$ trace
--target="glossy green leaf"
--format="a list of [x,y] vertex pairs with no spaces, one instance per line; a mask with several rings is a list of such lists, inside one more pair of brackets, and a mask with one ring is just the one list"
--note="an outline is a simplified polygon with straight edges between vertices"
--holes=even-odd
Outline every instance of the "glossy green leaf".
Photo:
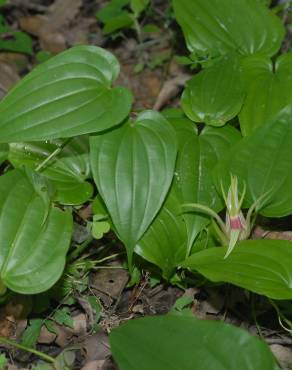
[[188,238],[186,225],[182,215],[181,203],[173,190],[171,190],[165,202],[154,220],[146,232],[136,245],[135,252],[145,259],[155,264],[161,268],[164,278],[169,279],[174,272],[179,262],[184,259],[187,254],[187,246]]
[[227,247],[220,247],[210,248],[194,254],[185,261],[182,266],[199,272],[211,281],[218,282],[228,282],[259,294],[265,295],[274,299],[292,299],[292,274],[291,270],[292,258],[292,242],[285,240],[250,240],[240,242],[229,256],[225,258]]
[[7,159],[9,150],[9,148],[8,144],[0,144],[0,164]]
[[188,117],[195,122],[203,122],[209,125],[217,126],[221,126],[238,114],[241,108],[245,93],[241,81],[241,77],[239,59],[236,57],[227,56],[218,61],[213,65],[197,74],[190,80],[186,83],[186,87],[182,96],[182,107]]
[[177,148],[175,133],[171,126],[159,113],[152,111],[145,111],[138,116],[135,122],[129,121],[120,127],[102,135],[92,136],[90,140],[91,163],[94,180],[103,199],[119,236],[126,246],[130,264],[133,250],[137,242],[142,236],[161,207],[171,183],[174,171]]
[[230,182],[230,174],[236,175],[241,183],[245,182],[246,186],[246,206],[251,206],[256,200],[265,195],[265,201],[259,213],[269,217],[280,217],[288,215],[292,213],[292,150],[292,106],[286,108],[270,122],[260,127],[243,139],[220,161],[215,173],[219,189],[221,180],[226,190]]
[[[27,294],[34,294],[47,290],[61,277],[65,264],[65,257],[70,243],[72,228],[72,217],[70,213],[51,206],[46,200],[46,196],[41,196],[29,177],[23,172],[19,170],[13,170],[0,177],[0,284],[5,286],[16,292]],[[41,190],[45,192],[46,188]]]
[[241,130],[244,135],[249,135],[252,131],[270,120],[286,106],[292,103],[292,53],[285,54],[278,58],[274,67],[271,60],[267,58],[258,56],[250,57],[243,61],[243,67],[247,80],[247,96],[242,110],[239,115]]
[[14,167],[18,168],[22,166],[26,166],[36,170],[48,157],[60,150],[40,171],[45,176],[52,181],[56,189],[55,200],[63,204],[81,204],[87,201],[93,194],[93,186],[85,180],[90,176],[89,151],[88,136],[83,136],[74,138],[68,143],[64,140],[53,140],[49,142],[40,142],[10,143],[9,160]]
[[76,46],[52,58],[37,67],[12,89],[0,104],[0,142],[35,141],[69,137],[94,132],[100,132],[118,124],[128,115],[131,105],[132,97],[127,89],[119,87],[111,88],[111,84],[117,78],[119,71],[119,65],[115,57],[107,51],[94,46]]
[[111,332],[110,337],[111,350],[120,370],[200,370],[204,369],[217,370],[276,370],[276,363],[268,347],[264,342],[241,329],[216,321],[198,320],[193,317],[174,315],[148,317],[129,321]]
[[273,14],[269,11],[265,5],[258,1],[252,0],[195,0],[191,1],[187,0],[173,0],[174,7],[176,18],[183,30],[188,48],[191,52],[199,52],[214,56],[228,53],[234,51],[244,55],[257,53],[271,56],[275,54],[279,49],[284,36],[284,28],[280,20]]
[[[230,126],[226,126],[221,128],[205,127],[198,137],[195,124],[187,119],[179,118],[168,118],[176,132],[179,146],[174,178],[175,186],[182,204],[189,203],[199,203],[209,207],[219,212],[223,207],[221,196],[219,196],[212,178],[212,172],[219,159],[240,139],[240,134],[237,130]],[[184,218],[186,222],[189,237],[188,252],[190,251],[193,242],[199,233],[209,222],[209,218],[197,212],[184,213]]]

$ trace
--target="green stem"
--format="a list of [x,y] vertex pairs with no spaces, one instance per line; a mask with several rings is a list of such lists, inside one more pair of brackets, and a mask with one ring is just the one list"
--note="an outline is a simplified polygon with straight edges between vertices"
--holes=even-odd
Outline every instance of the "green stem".
[[93,237],[90,237],[81,244],[77,246],[71,254],[70,253],[67,259],[68,262],[71,262],[79,256],[89,245],[94,239]]
[[[269,300],[270,303],[276,311],[278,316],[278,320],[280,325],[283,329],[291,334],[292,332],[292,322],[285,317],[280,310],[276,304],[270,299]],[[290,327],[288,328],[283,324],[283,321]]]
[[29,348],[20,344],[15,342],[12,340],[2,337],[0,337],[0,343],[10,345],[18,349],[23,350],[27,352],[29,352],[50,363],[55,363],[55,359],[54,358],[39,351],[31,348]]
[[189,211],[190,212],[196,210],[208,215],[214,218],[217,222],[221,229],[224,234],[226,234],[226,228],[224,223],[217,213],[215,212],[210,208],[206,206],[196,203],[189,203],[183,205],[183,208],[187,208],[194,209]]
[[36,167],[35,171],[38,172],[47,165],[48,162],[59,154],[63,149],[71,140],[71,138],[69,138],[66,140],[57,148],[42,162]]

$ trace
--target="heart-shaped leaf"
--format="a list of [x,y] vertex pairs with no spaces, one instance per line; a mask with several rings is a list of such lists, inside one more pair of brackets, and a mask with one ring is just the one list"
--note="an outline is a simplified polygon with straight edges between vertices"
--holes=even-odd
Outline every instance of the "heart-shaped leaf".
[[51,206],[46,200],[47,196],[40,196],[39,191],[47,192],[46,189],[36,189],[28,176],[20,170],[13,170],[0,177],[0,286],[7,287],[16,292],[24,294],[32,294],[39,293],[48,289],[59,279],[64,269],[66,253],[69,247],[73,225],[71,213]]
[[[72,139],[67,144],[67,140],[55,140],[44,142],[40,142],[10,143],[9,160],[16,168],[26,166],[35,170],[43,164],[45,164],[40,170],[43,175],[50,179],[56,189],[55,200],[63,204],[81,204],[85,202],[92,196],[93,190],[92,185],[85,180],[90,176],[89,151],[88,136],[82,136]],[[46,164],[45,161],[50,157],[52,158]]]
[[95,239],[101,239],[104,235],[106,233],[110,231],[110,223],[106,221],[94,221],[92,225],[92,234]]
[[120,370],[200,370],[204,369],[217,370],[274,370],[278,368],[271,352],[266,344],[244,330],[216,321],[198,320],[193,317],[173,315],[149,317],[129,321],[111,332],[110,337],[111,350]]
[[119,65],[115,57],[107,51],[94,46],[76,46],[50,59],[36,68],[30,73],[12,89],[0,104],[0,143],[8,142],[31,141],[70,137],[83,134],[105,130],[121,122],[129,113],[132,101],[132,97],[127,89],[119,87],[111,88],[112,82],[117,78],[119,71]]
[[129,121],[120,127],[102,135],[92,136],[90,140],[91,163],[94,180],[110,214],[112,220],[119,236],[126,246],[130,265],[134,247],[147,229],[159,210],[165,198],[173,177],[177,148],[175,132],[165,118],[157,112],[151,111],[145,111],[138,116],[135,122]]
[[[226,126],[221,128],[205,127],[198,137],[196,126],[189,120],[185,118],[173,117],[167,117],[169,120],[176,132],[178,140],[178,156],[176,164],[174,182],[181,204],[190,203],[199,203],[209,207],[219,212],[223,207],[222,199],[217,191],[212,178],[212,172],[219,159],[240,139],[240,134],[237,130],[230,126]],[[189,239],[188,246],[188,251],[190,251],[192,244],[199,233],[209,222],[210,218],[197,212],[184,213],[184,217],[187,226]]]
[[178,263],[186,257],[187,253],[187,245],[188,239],[186,225],[182,215],[181,204],[172,188],[169,194],[158,214],[146,232],[136,245],[135,252],[145,259],[159,266],[162,270],[164,278],[169,279],[173,274]]
[[249,207],[257,200],[264,197],[260,213],[269,217],[280,217],[288,215],[292,213],[292,192],[291,194],[292,183],[292,106],[286,108],[270,122],[260,127],[239,142],[220,162],[215,172],[219,190],[221,181],[224,185],[225,189],[228,189],[230,181],[230,174],[236,175],[242,185],[243,181],[246,185],[246,206]]
[[256,56],[248,57],[243,62],[244,73],[247,74],[247,96],[242,109],[239,115],[241,130],[244,135],[249,135],[253,130],[269,121],[286,106],[292,103],[292,53],[282,55],[276,62],[274,68],[272,62],[268,58]]
[[270,56],[274,55],[279,49],[285,33],[284,28],[280,20],[273,14],[272,14],[262,2],[253,0],[195,0],[191,1],[187,0],[173,0],[174,7],[176,18],[183,30],[188,48],[191,52],[202,53],[213,56],[224,54],[234,51],[244,55],[255,54],[253,53],[264,54]]
[[238,114],[241,108],[245,93],[241,81],[240,65],[238,57],[234,56],[226,56],[212,66],[195,75],[192,79],[187,82],[186,87],[182,96],[182,106],[184,111],[189,118],[196,122],[203,122],[209,125],[217,126],[221,126]]
[[292,299],[292,274],[291,270],[292,258],[292,242],[284,240],[247,240],[239,243],[228,257],[224,258],[228,247],[221,247],[209,248],[194,254],[181,264],[183,266],[199,272],[211,281],[218,282],[228,282],[262,295],[275,299]]

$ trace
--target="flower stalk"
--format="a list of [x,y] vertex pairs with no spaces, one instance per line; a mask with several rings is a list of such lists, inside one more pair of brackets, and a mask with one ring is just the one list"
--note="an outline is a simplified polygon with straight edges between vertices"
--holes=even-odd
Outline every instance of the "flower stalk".
[[252,217],[262,204],[263,199],[268,194],[265,194],[255,201],[249,209],[245,217],[242,211],[242,206],[246,191],[245,183],[241,196],[239,196],[238,185],[238,181],[237,177],[231,174],[231,180],[227,195],[225,192],[222,183],[221,184],[222,197],[223,197],[226,207],[225,223],[215,211],[204,205],[196,203],[185,204],[184,208],[198,211],[207,214],[212,218],[215,231],[218,237],[224,245],[228,245],[227,251],[224,258],[227,258],[233,250],[238,241],[244,240],[248,239],[251,233],[253,225]]

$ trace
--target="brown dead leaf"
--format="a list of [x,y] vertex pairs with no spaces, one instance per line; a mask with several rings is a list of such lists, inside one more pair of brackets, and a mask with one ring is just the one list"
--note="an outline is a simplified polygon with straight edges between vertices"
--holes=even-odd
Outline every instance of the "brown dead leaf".
[[44,15],[39,15],[19,18],[20,27],[25,31],[39,38],[41,47],[42,49],[51,53],[56,54],[66,49],[67,45],[67,41],[64,32],[69,23],[74,20],[82,4],[82,0],[56,0],[48,9],[47,13]]
[[85,358],[86,362],[97,361],[104,361],[110,354],[110,347],[108,337],[104,332],[100,331],[100,332],[86,338],[84,342],[81,345],[82,347],[85,351]]
[[85,366],[83,366],[81,370],[103,370],[103,367],[106,361],[104,360],[100,360],[96,361],[91,361],[85,364]]
[[264,239],[285,240],[292,241],[292,231],[282,231],[264,230],[262,227],[258,226],[254,229],[252,237],[254,239]]
[[125,287],[129,279],[129,275],[127,271],[122,269],[100,269],[100,270],[93,274],[92,273],[91,287],[96,290],[107,295],[108,296],[117,299]]
[[281,345],[275,344],[271,345],[270,344],[270,348],[276,358],[281,366],[282,369],[288,370],[292,370],[292,349]]
[[62,348],[66,347],[70,342],[73,336],[80,337],[81,337],[87,334],[87,328],[86,315],[82,313],[81,313],[74,316],[72,317],[74,326],[73,329],[65,326],[61,326],[61,325],[55,323],[54,325],[55,331],[56,329],[57,334],[56,341],[55,339],[56,344]]
[[7,370],[30,370],[27,368],[20,368],[15,365],[9,364],[7,366]]
[[131,64],[127,65],[121,64],[121,72],[116,83],[118,85],[122,85],[127,87],[134,92],[136,107],[142,108],[151,108],[155,102],[158,95],[161,87],[162,71],[158,69],[154,70],[145,69],[140,73],[135,73],[134,68],[135,66]]
[[185,85],[186,81],[190,79],[190,75],[185,73],[181,73],[181,74],[175,77],[168,80],[163,84],[162,88],[159,93],[156,101],[153,107],[154,110],[158,110],[158,111],[162,108],[173,98],[178,94],[181,88]]
[[50,344],[54,342],[56,338],[56,334],[53,333],[48,330],[44,324],[41,329],[40,334],[38,338],[38,343],[43,344]]
[[210,296],[205,300],[201,301],[196,301],[198,302],[194,305],[193,310],[195,316],[201,319],[214,319],[218,318],[218,315],[223,308],[224,306],[224,297],[218,293],[216,292],[211,292]]
[[11,64],[6,63],[4,62],[0,62],[0,99],[1,99],[5,96],[9,89],[13,87],[19,80],[20,78],[15,67]]
[[7,316],[3,309],[2,311],[1,309],[0,316],[0,336],[3,337],[8,338],[14,335],[16,324],[15,318],[12,316]]

